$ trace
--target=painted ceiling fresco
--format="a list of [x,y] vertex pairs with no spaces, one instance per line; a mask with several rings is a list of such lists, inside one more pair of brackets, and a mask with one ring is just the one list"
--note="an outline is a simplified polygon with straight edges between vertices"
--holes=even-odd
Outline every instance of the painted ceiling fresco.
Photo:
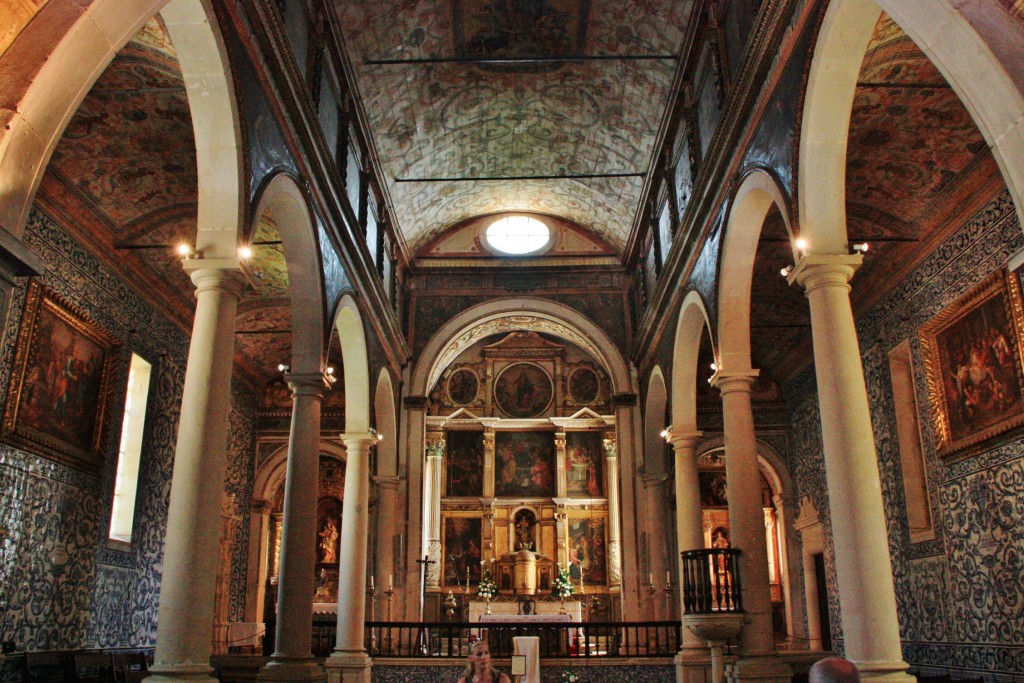
[[[628,238],[665,109],[677,60],[637,58],[678,54],[691,3],[668,0],[549,0],[381,2],[335,2],[352,65],[399,224],[413,253],[449,226],[481,214],[518,210],[548,213],[592,228],[599,237],[621,252]],[[566,57],[600,57],[575,61],[534,61]],[[503,59],[525,60],[517,63],[468,61]],[[579,178],[565,176],[619,175],[623,177]],[[497,180],[527,176],[546,179]]]
[[[107,262],[143,290],[159,291],[157,299],[169,315],[190,329],[195,290],[174,249],[180,242],[195,242],[197,202],[197,171],[190,110],[176,54],[159,20],[149,21],[117,55],[81,104],[55,151],[40,190],[40,199],[50,211],[69,217],[70,228],[109,255]],[[278,364],[290,358],[291,326],[288,280],[283,250],[272,215],[264,215],[253,236],[253,256],[249,263],[254,286],[243,294],[236,323],[236,361],[244,378],[256,388],[272,380]]]

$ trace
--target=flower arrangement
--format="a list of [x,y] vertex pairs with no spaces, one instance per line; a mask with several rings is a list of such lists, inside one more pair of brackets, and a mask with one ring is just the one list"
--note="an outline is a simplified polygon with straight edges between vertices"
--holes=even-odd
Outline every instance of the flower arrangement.
[[497,586],[493,580],[491,574],[490,569],[485,567],[483,570],[480,582],[478,586],[477,595],[481,598],[488,601],[492,599],[497,593]]
[[564,669],[561,674],[559,681],[559,683],[576,683],[581,681],[581,677],[570,669]]
[[574,589],[570,575],[568,564],[563,568],[560,564],[553,585],[553,596],[564,599],[574,594]]

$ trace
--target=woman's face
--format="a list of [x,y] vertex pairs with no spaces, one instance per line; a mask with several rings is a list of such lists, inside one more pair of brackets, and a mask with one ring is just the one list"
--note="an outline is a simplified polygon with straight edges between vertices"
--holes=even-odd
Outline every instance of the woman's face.
[[490,659],[489,647],[485,644],[478,644],[473,647],[469,656],[471,662],[477,666],[488,667]]

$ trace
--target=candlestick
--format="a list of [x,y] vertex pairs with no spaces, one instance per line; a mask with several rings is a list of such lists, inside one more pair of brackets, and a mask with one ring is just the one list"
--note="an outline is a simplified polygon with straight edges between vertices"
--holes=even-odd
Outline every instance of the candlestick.
[[389,590],[393,590],[393,574],[389,574],[388,580],[388,584]]

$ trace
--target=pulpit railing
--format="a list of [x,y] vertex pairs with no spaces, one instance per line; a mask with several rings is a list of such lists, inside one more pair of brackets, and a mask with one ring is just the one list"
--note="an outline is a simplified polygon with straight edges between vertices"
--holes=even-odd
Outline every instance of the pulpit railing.
[[729,548],[715,548],[685,551],[681,553],[683,568],[683,591],[684,607],[687,614],[705,614],[737,612],[743,612],[739,564],[740,550]]

